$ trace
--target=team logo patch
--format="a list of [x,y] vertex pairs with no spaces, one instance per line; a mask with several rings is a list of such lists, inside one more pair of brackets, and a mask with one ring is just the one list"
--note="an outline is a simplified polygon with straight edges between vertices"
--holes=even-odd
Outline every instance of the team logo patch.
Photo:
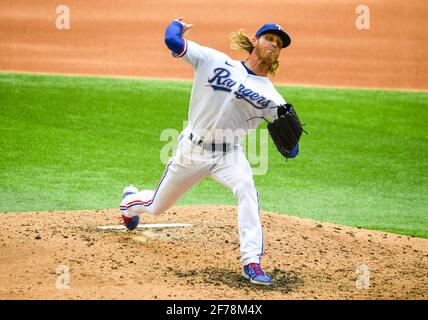
[[234,92],[235,96],[239,99],[242,99],[249,103],[254,107],[258,109],[264,109],[268,107],[271,101],[271,100],[267,99],[263,96],[245,87],[244,85],[240,84],[238,90]]
[[214,91],[218,91],[216,90],[231,92],[233,87],[235,86],[237,82],[231,79],[230,76],[230,71],[224,68],[216,68],[214,71],[214,75],[211,79],[207,79],[210,84],[208,86],[212,87]]
[[[237,85],[237,81],[230,78],[231,74],[229,70],[225,68],[220,67],[213,70],[215,75],[208,79],[209,84],[205,85],[211,87],[215,91],[219,91],[232,92],[234,87]],[[262,95],[250,89],[245,87],[243,84],[239,84],[238,88],[233,92],[237,99],[243,99],[254,107],[258,109],[263,109],[267,108],[272,101],[268,99]],[[225,63],[227,64],[227,60]]]

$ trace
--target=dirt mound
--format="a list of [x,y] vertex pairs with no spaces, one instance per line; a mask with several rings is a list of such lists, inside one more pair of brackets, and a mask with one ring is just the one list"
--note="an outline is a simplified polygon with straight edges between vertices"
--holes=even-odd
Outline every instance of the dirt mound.
[[[265,271],[273,277],[274,281],[270,287],[254,287],[242,278],[239,257],[239,242],[236,206],[179,206],[158,217],[143,216],[142,223],[190,223],[193,227],[157,230],[151,229],[138,229],[132,232],[121,230],[97,230],[98,225],[117,225],[117,211],[112,209],[91,211],[12,213],[0,214],[0,299],[265,299],[428,299],[428,240],[329,224],[272,213],[262,212],[262,218],[265,234],[265,256],[263,260]],[[69,278],[64,276],[68,270]]]

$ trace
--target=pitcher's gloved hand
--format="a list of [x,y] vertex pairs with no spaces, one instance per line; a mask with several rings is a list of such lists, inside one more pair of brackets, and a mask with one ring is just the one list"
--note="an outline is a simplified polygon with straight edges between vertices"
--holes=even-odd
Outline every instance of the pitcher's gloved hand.
[[271,137],[279,152],[286,158],[292,158],[296,157],[299,151],[299,146],[298,144],[301,136],[304,131],[293,105],[288,103],[278,107],[278,117],[279,118],[268,124],[268,130]]

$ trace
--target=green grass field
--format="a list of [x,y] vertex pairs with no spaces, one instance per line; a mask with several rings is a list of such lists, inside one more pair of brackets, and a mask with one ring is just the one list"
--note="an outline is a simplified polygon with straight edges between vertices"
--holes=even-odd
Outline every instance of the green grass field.
[[[117,207],[123,187],[131,182],[141,188],[154,188],[164,168],[159,156],[160,150],[165,143],[159,139],[162,129],[171,128],[181,131],[187,112],[191,83],[110,78],[53,76],[0,73],[1,174],[0,185],[0,212],[111,208]],[[267,174],[255,177],[256,186],[262,198],[262,209],[319,220],[428,238],[428,97],[428,93],[365,90],[280,87],[280,91],[286,99],[294,104],[309,133],[302,137],[299,157],[286,163],[269,140],[269,168]],[[196,186],[180,200],[178,204],[222,203],[235,205],[235,200],[230,192],[208,178]]]

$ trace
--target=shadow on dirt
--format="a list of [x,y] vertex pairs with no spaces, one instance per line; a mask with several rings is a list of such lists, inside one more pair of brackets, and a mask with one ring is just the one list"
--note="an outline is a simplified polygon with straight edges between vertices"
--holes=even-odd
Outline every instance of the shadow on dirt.
[[303,285],[303,280],[294,272],[286,272],[276,268],[272,271],[267,270],[266,273],[271,277],[272,281],[271,285],[267,286],[257,285],[252,284],[242,276],[243,275],[239,272],[222,269],[207,268],[200,270],[178,271],[174,272],[177,276],[185,278],[190,285],[201,284],[212,284],[216,286],[225,285],[231,288],[246,290],[250,289],[253,290],[257,287],[257,290],[273,292],[272,291],[283,293],[285,294],[293,291],[297,288]]

